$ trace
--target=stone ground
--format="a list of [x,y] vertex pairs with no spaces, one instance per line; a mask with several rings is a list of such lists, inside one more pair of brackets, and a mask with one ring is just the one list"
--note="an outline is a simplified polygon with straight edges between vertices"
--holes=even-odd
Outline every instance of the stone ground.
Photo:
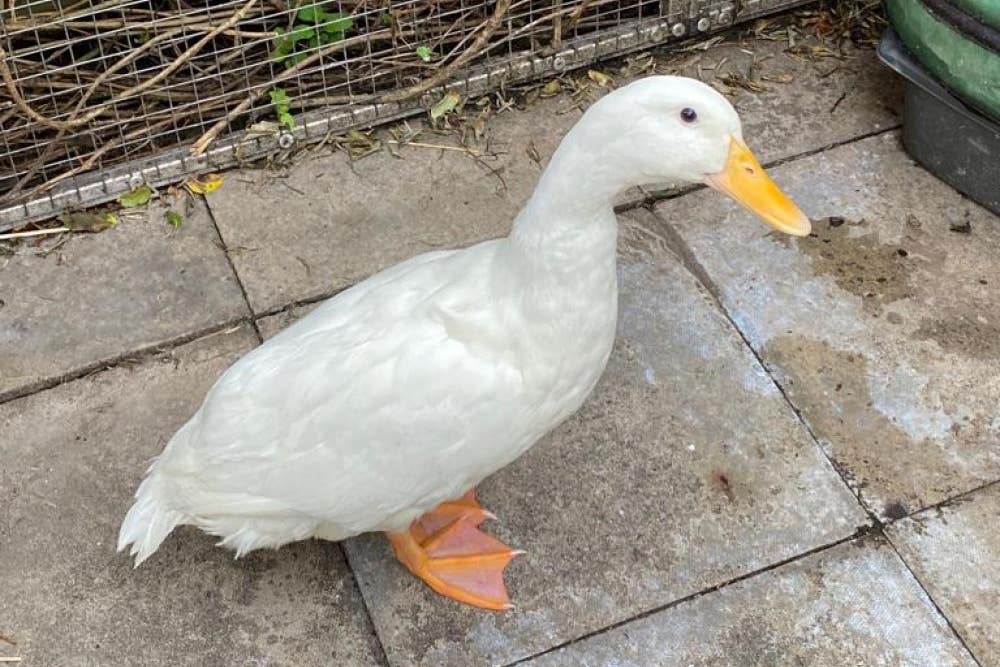
[[[682,57],[681,71],[709,79],[756,63],[761,90],[734,89],[749,144],[816,223],[815,235],[802,241],[779,238],[716,192],[660,184],[621,197],[621,311],[618,342],[603,381],[580,413],[480,488],[481,501],[503,519],[490,527],[500,538],[529,552],[507,570],[516,610],[503,614],[475,611],[437,597],[401,569],[378,534],[338,544],[309,541],[235,561],[197,530],[179,529],[140,570],[114,551],[116,531],[147,463],[196,408],[210,384],[228,364],[325,298],[387,265],[430,248],[461,245],[504,234],[561,135],[581,113],[566,93],[498,114],[487,125],[489,147],[478,161],[464,151],[410,146],[349,162],[344,152],[320,151],[284,171],[232,171],[222,189],[196,204],[178,230],[163,223],[162,209],[103,233],[20,246],[0,270],[0,658],[21,658],[24,665],[1000,665],[1000,295],[1000,221],[913,164],[899,145],[900,86],[867,49],[847,48],[847,59],[795,59],[782,42],[748,39]],[[454,137],[424,133],[421,143],[454,143]],[[949,229],[968,221],[970,234]]]

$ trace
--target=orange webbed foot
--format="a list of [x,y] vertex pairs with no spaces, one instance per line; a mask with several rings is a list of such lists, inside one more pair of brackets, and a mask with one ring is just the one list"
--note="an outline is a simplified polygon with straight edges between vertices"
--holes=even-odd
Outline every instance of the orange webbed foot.
[[497,519],[494,515],[481,507],[475,498],[474,491],[471,490],[460,498],[450,501],[443,502],[434,509],[417,519],[411,527],[411,531],[416,529],[417,533],[415,537],[421,542],[429,536],[440,531],[458,518],[462,518],[475,527],[479,526],[485,519]]
[[444,503],[414,522],[409,530],[388,534],[398,559],[412,572],[440,594],[470,605],[491,610],[504,610],[512,608],[503,579],[504,568],[515,556],[523,552],[515,550],[477,528],[486,518],[495,518],[480,507],[471,491],[460,499]]

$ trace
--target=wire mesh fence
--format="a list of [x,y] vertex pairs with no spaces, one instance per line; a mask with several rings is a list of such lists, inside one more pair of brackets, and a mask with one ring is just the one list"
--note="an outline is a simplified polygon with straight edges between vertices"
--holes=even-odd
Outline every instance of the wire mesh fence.
[[161,183],[265,153],[290,141],[317,139],[330,132],[399,116],[429,103],[442,86],[458,86],[464,94],[484,93],[504,82],[536,78],[657,43],[725,27],[737,21],[798,4],[799,0],[411,0],[9,0],[0,14],[0,229],[53,214],[66,207],[99,203],[143,181]]

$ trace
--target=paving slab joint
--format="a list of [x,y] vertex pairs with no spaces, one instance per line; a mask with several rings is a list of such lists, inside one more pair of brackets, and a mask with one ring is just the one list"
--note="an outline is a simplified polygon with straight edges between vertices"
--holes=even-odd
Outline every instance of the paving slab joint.
[[338,542],[337,546],[340,550],[345,564],[350,575],[355,584],[361,599],[362,607],[364,608],[367,626],[371,634],[371,641],[373,653],[379,664],[385,667],[391,667],[382,639],[379,635],[377,626],[375,624],[369,604],[368,597],[362,587],[350,557],[348,551],[344,546],[344,542]]
[[[951,619],[945,613],[941,607],[932,595],[930,591],[924,584],[888,534],[884,533],[885,539],[887,543],[902,563],[929,601],[938,615],[943,619],[954,636],[968,654],[971,660],[979,667],[983,667],[983,664],[973,652],[969,646],[965,638],[961,635]],[[940,506],[948,502],[955,502],[953,498],[937,505]]]
[[222,233],[211,205],[206,197],[202,195],[208,215],[217,236],[220,246],[223,251],[230,269],[239,287],[246,310],[248,315],[247,319],[259,344],[264,342],[256,320],[254,311],[251,305],[247,291],[242,279],[232,259],[228,245]]
[[1000,479],[996,479],[948,497],[944,499],[926,506],[914,510],[896,518],[880,522],[886,527],[917,516],[933,511],[940,510],[969,499],[974,495],[1000,485]]
[[142,361],[160,354],[167,353],[193,341],[227,332],[249,322],[249,317],[241,316],[182,334],[154,344],[144,346],[89,363],[81,367],[69,371],[0,393],[0,405],[28,396],[52,389],[61,385],[132,362]]

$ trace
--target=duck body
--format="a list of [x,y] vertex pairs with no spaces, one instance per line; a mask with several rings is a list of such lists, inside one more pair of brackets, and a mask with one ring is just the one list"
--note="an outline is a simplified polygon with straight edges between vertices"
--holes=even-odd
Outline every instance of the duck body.
[[193,524],[218,537],[238,554],[312,537],[339,540],[367,531],[386,531],[398,559],[434,590],[462,602],[497,610],[510,608],[502,571],[516,552],[478,529],[491,515],[477,504],[469,489],[517,457],[580,407],[603,373],[613,345],[617,315],[615,195],[629,187],[654,182],[705,182],[739,200],[776,228],[798,236],[809,233],[809,221],[771,182],[743,143],[738,116],[723,96],[701,82],[675,77],[648,77],[611,93],[592,105],[561,142],[507,237],[458,250],[426,253],[387,269],[336,296],[235,363],[210,390],[202,406],[176,434],[150,468],[119,531],[118,549],[130,547],[137,565],[150,556],[176,525]]
[[[195,524],[240,553],[312,537],[339,540],[367,531],[398,531],[442,502],[460,495],[514,459],[579,408],[602,374],[613,344],[617,311],[615,260],[616,224],[610,210],[592,220],[593,234],[562,240],[524,231],[459,250],[426,253],[388,269],[326,301],[314,311],[239,360],[222,375],[188,423],[177,432],[153,466],[122,529],[122,535],[139,539],[138,562],[157,544],[158,533],[135,533],[160,524],[160,533],[177,524]],[[571,254],[573,262],[549,256],[550,252]],[[558,220],[549,228],[558,236]]]

